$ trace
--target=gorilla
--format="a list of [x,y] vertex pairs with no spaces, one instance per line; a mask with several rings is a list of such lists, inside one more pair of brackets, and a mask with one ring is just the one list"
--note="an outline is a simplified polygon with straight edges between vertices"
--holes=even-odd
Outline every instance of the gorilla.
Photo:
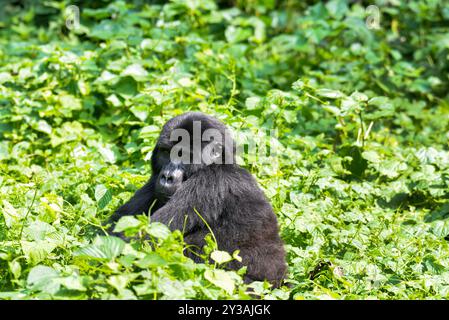
[[[285,252],[279,234],[277,219],[269,202],[251,174],[236,164],[235,158],[236,146],[226,126],[214,117],[198,112],[188,112],[169,120],[163,127],[151,157],[152,174],[148,182],[135,193],[133,197],[113,214],[110,221],[114,223],[124,215],[151,214],[151,220],[166,224],[170,229],[183,231],[185,242],[200,251],[205,244],[204,237],[212,230],[217,241],[218,248],[231,253],[240,249],[241,262],[234,260],[226,266],[232,269],[238,269],[247,265],[246,282],[267,280],[276,287],[280,286],[286,274]],[[197,262],[201,261],[197,254],[186,252],[185,254]]]

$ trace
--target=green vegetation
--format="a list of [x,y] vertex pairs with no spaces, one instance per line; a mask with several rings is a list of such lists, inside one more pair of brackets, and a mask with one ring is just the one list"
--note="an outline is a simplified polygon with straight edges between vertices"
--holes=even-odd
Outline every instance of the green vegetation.
[[[162,1],[57,1],[38,3],[34,1],[3,5],[0,28],[0,298],[9,299],[175,299],[179,298],[198,299],[250,298],[239,272],[226,271],[223,267],[233,256],[220,251],[210,236],[206,252],[216,263],[196,264],[183,256],[184,243],[180,232],[170,233],[163,224],[149,223],[145,216],[120,220],[119,229],[149,239],[127,243],[115,237],[107,237],[103,226],[110,214],[150,177],[148,157],[164,121],[188,110],[199,110],[218,117],[234,130],[277,129],[277,166],[244,158],[245,166],[255,175],[275,208],[288,255],[289,285],[272,291],[266,282],[249,285],[264,299],[407,299],[446,298],[449,294],[449,0],[401,1],[397,0],[355,1],[332,0],[328,2],[257,0],[248,1],[174,0],[166,4]],[[72,3],[80,9],[80,24],[71,19],[74,7],[67,9]]]

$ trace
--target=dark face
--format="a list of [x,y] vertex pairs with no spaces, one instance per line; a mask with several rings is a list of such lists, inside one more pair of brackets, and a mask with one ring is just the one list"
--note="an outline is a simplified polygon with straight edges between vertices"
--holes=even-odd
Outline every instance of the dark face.
[[160,148],[156,147],[153,154],[155,156],[158,170],[154,171],[156,175],[157,174],[155,190],[158,198],[165,201],[169,199],[176,191],[187,177],[185,167],[183,163],[175,161],[171,161],[170,156],[171,148]]
[[152,155],[152,165],[153,173],[156,177],[155,193],[159,200],[166,202],[180,188],[182,184],[200,170],[209,165],[222,165],[226,163],[234,163],[234,144],[225,126],[215,118],[199,113],[188,113],[172,119],[164,125],[158,141]]

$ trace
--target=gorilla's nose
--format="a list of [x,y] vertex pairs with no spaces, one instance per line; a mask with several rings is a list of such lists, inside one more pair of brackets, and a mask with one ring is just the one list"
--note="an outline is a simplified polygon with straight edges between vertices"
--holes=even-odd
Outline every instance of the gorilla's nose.
[[166,187],[170,187],[178,185],[182,183],[183,179],[183,174],[182,170],[176,169],[174,170],[165,170],[161,172],[160,181],[161,185]]

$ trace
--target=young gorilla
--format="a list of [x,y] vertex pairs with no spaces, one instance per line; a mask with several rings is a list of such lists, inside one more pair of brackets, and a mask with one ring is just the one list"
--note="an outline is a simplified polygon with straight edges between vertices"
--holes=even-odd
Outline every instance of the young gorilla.
[[[213,117],[197,112],[189,112],[171,119],[164,126],[152,155],[152,175],[148,182],[126,203],[117,210],[110,220],[114,222],[124,215],[134,215],[146,213],[151,209],[151,221],[157,221],[168,225],[171,230],[183,230],[185,241],[201,250],[205,243],[204,238],[210,231],[198,215],[198,213],[207,221],[218,243],[218,248],[231,253],[239,248],[242,262],[234,261],[228,266],[233,269],[238,269],[243,266],[247,266],[246,282],[267,280],[276,286],[280,285],[286,273],[285,253],[278,232],[277,220],[272,208],[251,174],[235,163],[235,145],[225,125]],[[197,255],[190,253],[185,254],[199,263]],[[182,159],[178,158],[181,149]]]

